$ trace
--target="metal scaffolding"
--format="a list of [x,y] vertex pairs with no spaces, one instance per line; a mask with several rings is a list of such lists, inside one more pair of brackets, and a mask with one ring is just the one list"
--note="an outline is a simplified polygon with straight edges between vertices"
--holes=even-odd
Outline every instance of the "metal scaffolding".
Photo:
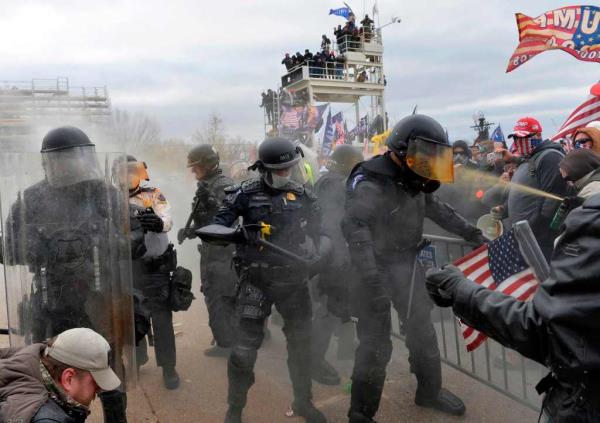
[[0,141],[3,145],[10,144],[18,144],[20,139],[30,136],[35,128],[71,123],[81,123],[87,126],[106,126],[110,121],[112,113],[110,100],[106,86],[102,87],[71,87],[67,77],[59,77],[55,79],[34,79],[27,81],[0,81]]

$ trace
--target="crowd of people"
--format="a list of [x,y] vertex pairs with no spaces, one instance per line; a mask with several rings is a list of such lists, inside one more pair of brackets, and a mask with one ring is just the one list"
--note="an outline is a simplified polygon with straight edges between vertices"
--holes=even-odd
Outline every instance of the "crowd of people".
[[352,12],[349,16],[347,21],[344,26],[338,25],[333,31],[340,54],[348,51],[359,50],[361,43],[361,37],[364,37],[364,42],[370,42],[373,36],[374,30],[374,22],[367,13],[361,22],[360,21],[361,27],[357,27],[355,15]]
[[[333,49],[331,40],[323,33],[319,51],[313,54],[309,49],[305,49],[304,53],[298,52],[292,55],[287,52],[281,62],[285,67],[288,72],[305,65],[309,65],[311,77],[342,77],[341,73],[343,69],[344,58],[336,55]],[[350,51],[359,50],[362,42],[370,42],[374,33],[374,22],[367,14],[361,22],[361,28],[357,27],[355,20],[355,16],[352,12],[344,26],[339,25],[333,29],[334,34],[338,49],[340,54]],[[357,75],[362,78],[365,76]]]
[[[379,409],[392,352],[391,325],[394,309],[405,333],[411,371],[417,379],[414,404],[451,415],[463,415],[467,408],[458,395],[443,387],[440,353],[431,315],[432,306],[449,307],[467,324],[551,369],[538,389],[547,395],[542,407],[552,422],[595,422],[600,418],[600,346],[596,335],[600,309],[600,242],[600,130],[594,125],[576,130],[572,151],[565,151],[560,144],[543,139],[541,124],[529,116],[515,123],[511,148],[483,140],[476,148],[461,140],[450,145],[444,126],[429,116],[414,114],[399,120],[386,140],[387,152],[366,160],[353,145],[337,145],[317,181],[307,176],[320,174],[301,145],[279,136],[264,140],[243,181],[234,181],[223,173],[218,152],[209,144],[192,147],[186,164],[198,182],[188,221],[177,233],[178,242],[199,241],[201,285],[214,343],[204,354],[228,359],[227,423],[240,423],[254,377],[257,352],[268,332],[265,326],[274,306],[281,316],[287,345],[287,362],[293,393],[292,412],[310,423],[327,423],[327,418],[312,402],[312,381],[335,386],[341,382],[336,368],[324,359],[334,330],[356,318],[356,338],[348,423],[373,423]],[[179,266],[166,233],[173,228],[168,201],[159,189],[146,184],[150,179],[146,164],[131,155],[113,164],[111,183],[102,178],[92,141],[78,128],[65,127],[50,131],[42,143],[43,181],[26,189],[10,208],[2,258],[4,266],[29,265],[35,287],[31,300],[18,305],[33,316],[29,347],[0,351],[0,415],[5,421],[84,422],[96,392],[101,396],[106,423],[126,423],[125,347],[118,337],[134,325],[138,367],[147,363],[148,334],[153,333],[157,364],[162,370],[165,389],[179,388],[171,312],[188,309],[193,299],[190,271]],[[477,217],[490,211],[508,230],[515,222],[527,220],[550,267],[550,277],[542,282],[532,302],[524,302],[469,281],[454,265],[426,271],[416,258],[422,243],[425,217],[477,247],[490,242],[490,234],[477,227]],[[133,286],[135,316],[127,316],[124,307],[110,308],[111,301],[127,295],[127,281]],[[116,223],[124,206],[130,211],[130,233]],[[129,190],[128,204],[119,203],[118,189]],[[109,328],[106,322],[119,322],[125,327]],[[122,270],[132,262],[133,276]],[[61,251],[69,241],[69,254]]]

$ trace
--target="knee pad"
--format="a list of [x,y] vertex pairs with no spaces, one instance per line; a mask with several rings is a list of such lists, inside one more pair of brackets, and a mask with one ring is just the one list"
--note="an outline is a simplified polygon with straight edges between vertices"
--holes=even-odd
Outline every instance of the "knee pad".
[[231,352],[229,360],[230,360],[231,364],[237,368],[244,369],[252,369],[256,361],[257,355],[257,351],[254,349],[234,347]]

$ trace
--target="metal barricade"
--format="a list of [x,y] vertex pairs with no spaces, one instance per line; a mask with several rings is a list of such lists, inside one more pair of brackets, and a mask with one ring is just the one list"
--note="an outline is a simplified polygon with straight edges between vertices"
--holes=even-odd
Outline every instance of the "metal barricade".
[[[541,406],[541,399],[535,391],[535,385],[547,372],[546,368],[537,363],[525,358],[513,350],[508,350],[497,342],[489,339],[473,352],[467,352],[462,336],[460,326],[451,309],[435,307],[432,313],[432,318],[437,335],[442,362],[516,401],[535,410],[539,410]],[[440,266],[453,261],[467,254],[472,250],[471,246],[461,239],[432,235],[423,235],[435,245],[437,266]],[[401,324],[399,320],[394,319],[392,336],[399,339],[404,339],[400,329]]]

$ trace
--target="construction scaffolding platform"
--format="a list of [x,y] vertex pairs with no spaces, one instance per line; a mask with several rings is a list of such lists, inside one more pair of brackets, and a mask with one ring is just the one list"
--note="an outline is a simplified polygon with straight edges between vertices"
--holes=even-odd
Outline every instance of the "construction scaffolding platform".
[[71,87],[67,77],[59,77],[55,79],[34,79],[27,81],[0,81],[0,141],[18,141],[19,138],[27,137],[37,127],[73,122],[82,122],[90,126],[103,126],[109,123],[112,115],[110,98],[106,87]]
[[298,92],[305,89],[309,91],[309,97],[318,102],[330,102],[355,103],[362,96],[383,97],[385,86],[385,79],[383,71],[383,47],[380,36],[376,33],[366,40],[364,35],[357,37],[346,35],[340,38],[341,44],[334,43],[333,47],[337,54],[335,63],[329,61],[321,63],[311,60],[304,64],[291,69],[281,79],[281,87]]
[[[308,60],[288,70],[280,79],[280,85],[273,100],[273,112],[271,116],[265,112],[265,132],[268,136],[270,130],[275,130],[280,124],[277,118],[281,117],[282,107],[286,104],[284,98],[293,98],[288,106],[313,106],[317,103],[344,103],[354,105],[356,126],[361,120],[361,113],[368,122],[383,122],[383,126],[378,132],[386,131],[385,94],[386,83],[383,60],[384,48],[381,35],[381,28],[372,28],[365,32],[363,27],[360,34],[347,34],[337,37],[329,49],[322,52],[325,56],[320,56],[318,60]],[[362,97],[368,97],[370,101],[367,110],[360,111]],[[314,134],[307,134],[309,138],[314,138]]]

